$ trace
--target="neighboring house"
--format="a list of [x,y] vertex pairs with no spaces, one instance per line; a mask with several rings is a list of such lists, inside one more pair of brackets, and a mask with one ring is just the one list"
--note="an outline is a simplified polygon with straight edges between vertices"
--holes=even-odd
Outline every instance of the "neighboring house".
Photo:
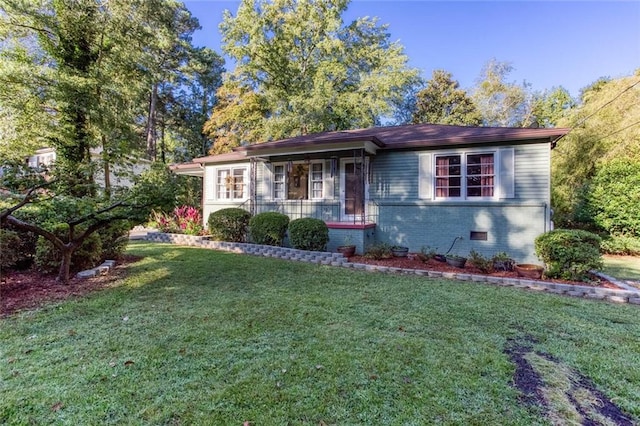
[[174,173],[203,177],[203,216],[205,223],[210,213],[223,208],[235,206],[245,208],[254,214],[266,211],[277,211],[287,214],[292,220],[301,217],[313,217],[323,219],[330,228],[330,252],[342,243],[348,234],[362,253],[368,245],[378,242],[408,246],[412,252],[428,246],[442,253],[447,251],[458,236],[462,237],[450,252],[465,255],[472,249],[489,256],[503,250],[520,262],[535,261],[534,238],[552,228],[550,201],[550,153],[556,139],[566,133],[566,129],[500,128],[420,124],[331,132],[308,135],[236,148],[232,153],[196,158],[193,162],[174,166]]
[[[133,185],[132,177],[138,175],[150,167],[151,161],[144,159],[137,159],[121,164],[111,165],[110,174],[110,183],[112,187],[122,187],[127,188]],[[29,167],[36,168],[44,166],[50,166],[56,161],[56,152],[54,148],[42,148],[37,150],[34,154],[27,159],[27,164]],[[101,163],[100,155],[102,150],[98,148],[91,149],[91,154],[93,161]],[[99,171],[95,176],[97,184],[104,188],[104,173]]]

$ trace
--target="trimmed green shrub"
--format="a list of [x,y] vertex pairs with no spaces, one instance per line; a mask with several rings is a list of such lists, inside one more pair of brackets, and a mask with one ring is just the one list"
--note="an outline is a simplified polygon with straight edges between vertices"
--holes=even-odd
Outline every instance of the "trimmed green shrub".
[[301,218],[289,222],[289,240],[293,248],[304,250],[317,251],[324,251],[329,240],[329,231],[325,222],[319,219],[311,218]]
[[[76,272],[95,267],[101,262],[102,246],[100,236],[96,231],[86,238],[83,242],[73,253],[71,259],[70,272]],[[37,241],[36,250],[34,261],[36,266],[41,272],[48,273],[54,273],[58,271],[62,260],[62,254],[52,243],[40,236]],[[68,243],[68,232],[69,228],[67,224],[59,224],[51,228],[50,231],[63,241]],[[82,232],[81,228],[76,230],[78,233]]]
[[253,243],[277,246],[281,246],[285,237],[289,222],[289,218],[288,216],[278,212],[264,212],[256,215],[249,220],[249,232]]
[[546,265],[545,275],[548,277],[575,280],[582,280],[588,277],[588,272],[593,269],[599,269],[603,266],[600,250],[601,239],[598,235],[582,230],[574,230],[558,229],[538,236],[535,241],[535,250],[537,255]]
[[209,232],[214,239],[219,241],[238,242],[242,242],[246,241],[247,232],[251,215],[248,211],[240,208],[225,208],[212,213],[208,216],[208,226]]

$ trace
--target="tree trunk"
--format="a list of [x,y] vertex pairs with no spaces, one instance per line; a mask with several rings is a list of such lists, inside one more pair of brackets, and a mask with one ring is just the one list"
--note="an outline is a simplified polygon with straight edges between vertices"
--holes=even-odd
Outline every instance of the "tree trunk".
[[104,173],[104,186],[105,194],[106,198],[110,198],[111,194],[110,170],[110,164],[108,156],[106,149],[106,137],[102,134],[102,153]]
[[157,140],[155,119],[156,119],[157,100],[158,94],[158,83],[154,83],[152,90],[149,108],[146,140],[147,138],[147,153],[151,159],[155,160],[156,156],[156,146]]
[[72,247],[66,246],[62,251],[63,258],[61,263],[57,280],[60,281],[64,284],[68,284],[69,281],[71,257],[75,248],[76,247],[70,246]]

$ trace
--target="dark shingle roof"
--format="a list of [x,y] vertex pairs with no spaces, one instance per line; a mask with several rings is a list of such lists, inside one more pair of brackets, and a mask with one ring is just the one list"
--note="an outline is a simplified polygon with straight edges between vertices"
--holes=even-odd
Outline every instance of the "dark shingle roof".
[[558,128],[543,129],[537,128],[481,127],[458,126],[425,124],[378,127],[363,129],[327,132],[300,136],[236,148],[237,151],[245,151],[261,150],[269,148],[281,148],[307,146],[315,144],[320,144],[356,141],[369,141],[374,143],[382,149],[391,149],[419,147],[433,147],[474,143],[484,143],[541,139],[553,140],[567,133],[568,129]]

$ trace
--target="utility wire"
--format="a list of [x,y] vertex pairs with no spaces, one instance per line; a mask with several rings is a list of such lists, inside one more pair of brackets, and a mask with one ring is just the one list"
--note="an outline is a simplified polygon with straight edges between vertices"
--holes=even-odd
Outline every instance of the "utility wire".
[[[598,142],[623,131],[627,129],[640,124],[640,121],[637,121],[617,130],[606,135],[590,143],[594,144]],[[562,156],[566,154],[561,151],[555,151]]]
[[640,120],[636,122],[631,124],[624,127],[596,140],[597,141],[591,142],[594,144],[609,137],[614,135],[627,129],[636,125],[640,124]]
[[[564,134],[555,139],[552,143],[554,146],[561,139],[566,136],[572,131],[583,124],[587,120],[592,117],[604,108],[616,100],[622,95],[640,83],[640,79],[634,83],[619,93],[613,98],[601,106],[592,113],[586,117],[580,120],[577,124],[572,127]],[[617,131],[612,134],[618,133]],[[611,134],[607,136],[605,137],[611,136]],[[625,130],[622,129],[618,131]]]

